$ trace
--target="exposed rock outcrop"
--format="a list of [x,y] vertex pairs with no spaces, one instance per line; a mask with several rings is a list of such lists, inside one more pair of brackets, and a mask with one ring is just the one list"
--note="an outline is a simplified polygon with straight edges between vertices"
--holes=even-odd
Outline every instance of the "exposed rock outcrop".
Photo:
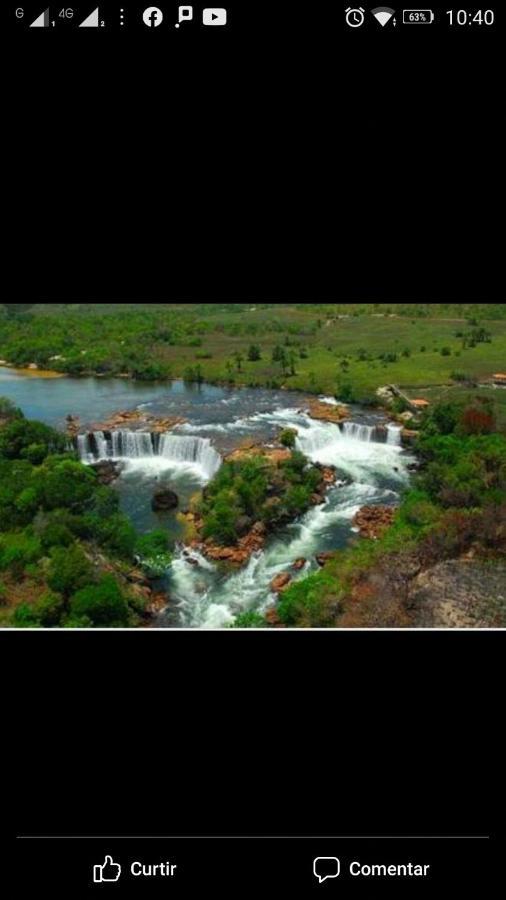
[[361,509],[354,518],[354,524],[359,530],[362,537],[369,539],[376,540],[380,538],[389,527],[393,524],[397,511],[395,508],[383,506],[366,506]]
[[243,446],[238,448],[230,453],[226,458],[226,462],[241,462],[257,456],[263,457],[268,462],[275,463],[283,462],[291,458],[291,451],[285,448],[267,447],[260,443],[254,442],[252,443],[248,442]]
[[315,399],[310,401],[308,411],[311,417],[314,419],[340,425],[351,417],[351,411],[344,405],[338,406],[334,406],[327,404]]
[[419,574],[412,582],[409,589],[407,606],[414,618],[414,625],[423,628],[504,628],[506,624],[506,562],[496,561],[493,566],[482,561],[469,558],[443,562]]
[[209,539],[202,544],[197,541],[193,544],[203,551],[208,558],[215,561],[221,561],[240,566],[248,562],[253,554],[263,549],[267,535],[267,529],[263,523],[258,522],[253,527],[250,532],[239,540],[236,546],[232,547],[221,547]]
[[273,579],[270,586],[271,592],[277,594],[283,593],[289,587],[292,580],[292,575],[289,573],[281,573]]
[[99,431],[108,432],[121,430],[138,431],[148,431],[154,433],[164,433],[171,430],[178,425],[183,424],[188,420],[181,417],[156,417],[139,410],[125,411],[114,414],[105,421],[94,424],[91,428],[92,431]]

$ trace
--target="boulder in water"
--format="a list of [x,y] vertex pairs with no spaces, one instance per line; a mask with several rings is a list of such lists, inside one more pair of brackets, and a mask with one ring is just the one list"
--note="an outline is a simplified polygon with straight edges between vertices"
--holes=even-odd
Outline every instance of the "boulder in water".
[[171,511],[178,508],[179,504],[179,499],[176,493],[170,489],[165,487],[160,487],[155,493],[152,502],[152,507],[153,511]]
[[293,565],[293,569],[296,571],[302,571],[304,568],[307,562],[305,558],[300,558],[295,561]]
[[292,578],[291,573],[282,573],[275,577],[270,586],[271,591],[276,594],[283,593],[289,586],[291,582]]

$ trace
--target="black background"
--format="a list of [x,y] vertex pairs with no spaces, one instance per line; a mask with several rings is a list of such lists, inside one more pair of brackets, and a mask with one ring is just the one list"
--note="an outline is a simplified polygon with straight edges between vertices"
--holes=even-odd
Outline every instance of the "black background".
[[[230,30],[154,31],[131,27],[125,30],[29,32],[6,9],[7,93],[7,293],[15,299],[74,300],[311,300],[500,300],[498,211],[499,169],[498,30],[345,30],[341,4],[249,3],[230,3]],[[0,634],[4,733],[2,761],[5,801],[1,818],[8,834],[497,834],[501,788],[498,727],[501,634],[76,634]],[[25,846],[16,866],[35,879]],[[3,873],[13,865],[9,843]]]

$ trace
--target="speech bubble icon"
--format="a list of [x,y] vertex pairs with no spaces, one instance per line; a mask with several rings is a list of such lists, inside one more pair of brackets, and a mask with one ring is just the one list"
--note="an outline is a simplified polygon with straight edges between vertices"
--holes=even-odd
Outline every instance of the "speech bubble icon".
[[318,880],[321,886],[326,880],[335,879],[340,877],[341,864],[339,859],[334,857],[321,857],[314,860],[314,865],[313,869],[314,875]]

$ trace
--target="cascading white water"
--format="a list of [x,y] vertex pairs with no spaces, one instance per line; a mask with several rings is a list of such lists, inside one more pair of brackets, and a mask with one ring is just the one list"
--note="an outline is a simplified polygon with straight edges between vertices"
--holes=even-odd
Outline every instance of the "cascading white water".
[[[322,549],[334,547],[340,533],[343,545],[350,533],[351,521],[362,506],[371,503],[396,501],[396,494],[391,491],[381,491],[370,485],[356,484],[333,490],[324,505],[312,509],[298,522],[290,526],[284,535],[272,540],[263,552],[255,554],[244,568],[220,580],[214,567],[193,552],[182,550],[175,556],[170,575],[170,593],[172,600],[178,604],[182,623],[186,627],[212,630],[229,626],[240,613],[252,610],[263,613],[276,602],[271,590],[271,584],[278,574],[291,571],[294,581],[317,569],[314,555]],[[297,574],[292,568],[294,561],[302,558],[307,560],[304,569]]]
[[208,479],[212,478],[221,466],[221,457],[214,447],[209,439],[192,436],[178,436],[170,434],[165,434],[161,436],[158,455],[179,464],[185,464],[196,465],[200,467]]
[[111,454],[113,458],[136,459],[149,458],[155,456],[155,442],[156,436],[148,432],[114,431],[111,436]]
[[391,424],[387,426],[387,445],[399,447],[402,445],[402,433],[403,429],[402,426],[397,426]]
[[[343,429],[334,424],[314,420],[297,410],[281,410],[272,414],[259,414],[254,420],[296,428],[298,434],[296,447],[313,461],[334,466],[352,479],[352,484],[332,488],[324,505],[311,509],[300,521],[290,526],[283,535],[271,540],[263,552],[255,554],[244,568],[224,578],[207,563],[204,569],[198,559],[188,560],[188,550],[177,555],[170,574],[170,595],[179,606],[182,625],[193,628],[212,629],[228,627],[241,612],[254,610],[263,613],[276,601],[269,586],[277,575],[290,570],[295,580],[316,569],[315,556],[319,551],[345,545],[351,536],[353,518],[363,505],[396,504],[401,489],[408,483],[408,456],[401,453],[400,436],[394,428],[386,441],[374,440],[377,432],[375,426],[347,423]],[[295,573],[291,568],[294,560],[305,558],[308,562],[301,573]]]
[[345,422],[342,426],[342,432],[344,436],[354,440],[362,441],[369,443],[373,441],[376,435],[376,427],[352,422]]
[[221,466],[222,459],[208,438],[167,434],[159,435],[147,432],[135,432],[122,430],[112,432],[107,439],[103,431],[97,431],[90,435],[79,435],[77,441],[77,447],[81,460],[85,462],[113,459],[125,461],[129,466],[155,472],[173,468],[177,469],[181,468],[194,473],[201,480],[207,481],[213,477]]

